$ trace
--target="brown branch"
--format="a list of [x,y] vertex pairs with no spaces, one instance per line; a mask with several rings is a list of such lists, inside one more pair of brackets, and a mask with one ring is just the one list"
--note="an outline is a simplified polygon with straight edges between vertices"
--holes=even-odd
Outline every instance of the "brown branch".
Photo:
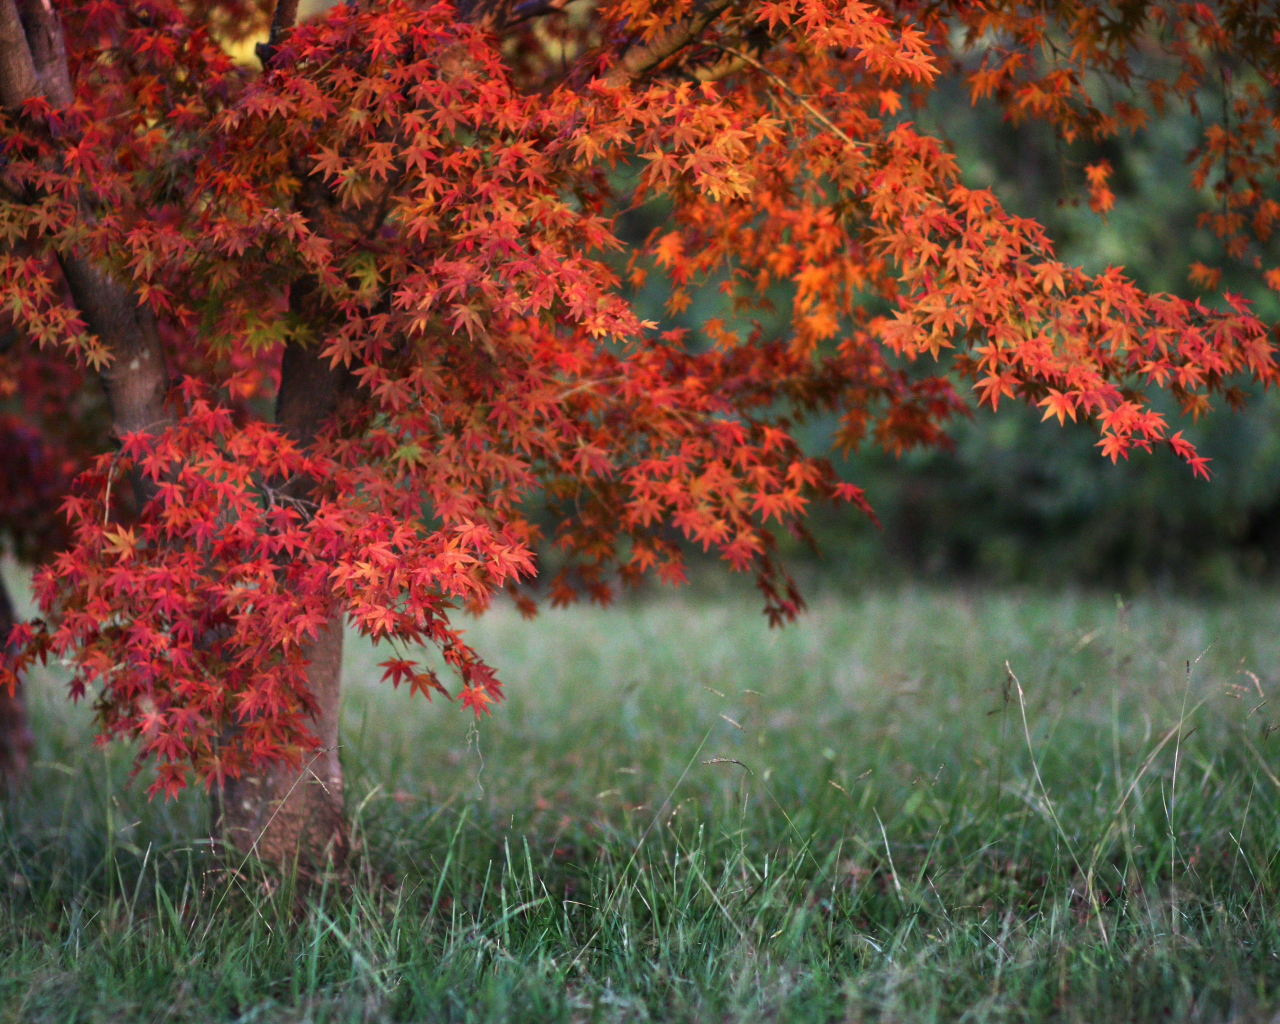
[[24,28],[13,0],[0,0],[0,104],[7,109],[15,109],[24,101],[40,94],[39,80]]
[[534,18],[558,14],[564,15],[568,0],[525,0],[513,6],[501,25],[499,32],[504,31],[518,24]]
[[75,97],[70,77],[64,36],[60,19],[48,0],[22,0],[21,17],[25,27],[26,38],[41,90],[53,107],[66,107]]
[[618,85],[624,82],[640,79],[677,52],[697,40],[706,29],[717,17],[731,6],[732,0],[712,0],[707,5],[693,15],[688,22],[674,27],[662,35],[645,43],[636,44],[625,53],[607,76],[609,84]]
[[695,68],[692,74],[697,81],[705,83],[717,82],[742,69],[749,66],[745,60],[737,57],[726,56],[712,66]]
[[268,40],[264,43],[257,44],[255,52],[265,70],[268,66],[284,36],[296,24],[298,4],[298,0],[278,0],[272,18]]
[[750,58],[761,59],[770,48],[791,36],[793,29],[789,28],[775,36],[758,25],[748,32],[742,43],[737,49],[741,51],[741,56],[725,52],[730,48],[723,45],[707,44],[725,54],[719,61],[712,65],[695,68],[690,74],[698,82],[717,82],[751,65],[748,62]]

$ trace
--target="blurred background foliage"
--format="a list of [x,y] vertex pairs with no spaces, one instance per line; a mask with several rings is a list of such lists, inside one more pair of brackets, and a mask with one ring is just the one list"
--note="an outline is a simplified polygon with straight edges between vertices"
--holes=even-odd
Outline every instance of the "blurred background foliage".
[[[1248,407],[1239,414],[1220,406],[1194,424],[1170,402],[1163,409],[1172,431],[1180,429],[1211,459],[1213,479],[1205,484],[1164,448],[1112,465],[1095,446],[1096,433],[1086,424],[1041,422],[1041,412],[1006,400],[996,415],[986,409],[954,425],[951,451],[912,451],[899,458],[867,449],[836,463],[844,477],[866,488],[883,529],[853,510],[814,509],[813,527],[824,557],[823,570],[807,545],[785,537],[781,542],[792,569],[855,586],[912,578],[1001,584],[1080,585],[1132,591],[1155,586],[1211,595],[1280,577],[1280,396],[1253,389]],[[1192,260],[1223,269],[1222,287],[1246,295],[1265,318],[1275,321],[1280,306],[1255,271],[1227,259],[1217,238],[1196,219],[1213,201],[1211,189],[1194,190],[1187,158],[1224,96],[1202,96],[1203,115],[1168,110],[1141,133],[1066,144],[1042,123],[1005,121],[993,102],[973,103],[958,77],[928,96],[928,104],[901,115],[950,141],[968,187],[990,187],[1008,210],[1043,223],[1064,260],[1095,272],[1115,263],[1146,290],[1198,295],[1187,274]],[[705,283],[688,310],[673,317],[662,307],[667,288],[653,272],[635,299],[642,317],[689,329],[691,344],[698,344],[698,324],[713,315],[734,321],[716,280]],[[1088,209],[1084,167],[1101,159],[1111,163],[1116,205],[1105,218]],[[618,225],[624,241],[636,245],[667,216],[659,203],[625,212]],[[786,330],[791,300],[784,285],[769,296],[775,309],[756,318],[766,336]],[[834,422],[806,425],[806,439],[813,451],[827,449]]]

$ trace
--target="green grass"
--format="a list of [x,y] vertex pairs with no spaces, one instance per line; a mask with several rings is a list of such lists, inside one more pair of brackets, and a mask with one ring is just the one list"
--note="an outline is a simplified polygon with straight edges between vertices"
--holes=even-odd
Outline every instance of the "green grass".
[[2,804],[0,827],[0,1021],[410,1020],[433,1021],[1267,1021],[1280,1000],[1280,693],[1280,598],[1260,593],[1215,606],[1063,596],[909,591],[818,600],[802,625],[770,632],[751,600],[686,598],[547,614],[530,624],[501,607],[468,632],[509,684],[509,699],[472,734],[460,708],[410,698],[374,682],[382,652],[349,644],[345,750],[350,806],[362,844],[352,892],[317,891],[297,913],[288,892],[248,870],[239,878],[212,878],[203,794],[148,804],[142,779],[127,787],[128,747],[89,747],[85,711],[63,706],[58,680],[36,680],[32,700],[40,746],[31,795]]

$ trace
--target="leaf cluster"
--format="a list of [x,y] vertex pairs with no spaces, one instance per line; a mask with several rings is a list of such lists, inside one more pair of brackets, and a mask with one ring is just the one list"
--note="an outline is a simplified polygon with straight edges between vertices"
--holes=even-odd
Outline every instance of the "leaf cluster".
[[[162,336],[177,377],[166,421],[123,432],[112,455],[85,440],[58,465],[84,471],[63,506],[72,535],[37,578],[47,621],[21,628],[19,667],[53,654],[77,666],[76,694],[93,687],[105,734],[134,734],[161,768],[155,787],[171,793],[191,771],[211,782],[265,760],[298,760],[313,742],[303,649],[334,607],[375,640],[439,647],[477,714],[502,693],[496,676],[449,622],[454,609],[482,610],[504,590],[531,614],[541,541],[554,543],[565,561],[545,586],[555,604],[586,594],[601,603],[651,570],[668,582],[683,579],[682,544],[693,543],[756,575],[772,621],[794,617],[802,599],[776,559],[776,528],[802,536],[813,501],[867,502],[796,439],[807,419],[835,415],[839,448],[945,446],[947,422],[970,407],[1019,398],[1059,421],[1089,419],[1111,460],[1162,443],[1206,477],[1206,461],[1147,399],[1167,390],[1194,416],[1241,378],[1277,380],[1270,328],[1236,295],[1208,301],[1145,293],[1114,266],[1094,275],[1062,262],[1041,226],[1005,211],[991,191],[966,187],[948,147],[904,116],[951,70],[962,69],[974,97],[994,96],[1012,118],[1042,118],[1066,139],[1138,128],[1230,67],[1240,87],[1192,160],[1220,205],[1205,221],[1271,285],[1261,254],[1277,209],[1269,194],[1276,166],[1274,18],[1254,5],[1127,4],[1120,13],[1075,0],[1037,7],[849,0],[614,0],[571,12],[562,5],[345,4],[293,29],[273,23],[261,74],[234,64],[219,43],[262,13],[229,4],[99,1],[62,12],[76,94],[67,105],[36,95],[0,115],[0,301],[21,342],[0,368],[5,396],[32,381],[26,416],[79,386],[42,367],[62,358],[116,377],[130,369],[70,299],[61,272],[74,257],[127,284]],[[263,415],[282,378],[281,351],[304,351],[346,381],[336,412],[301,433]],[[639,320],[626,294],[653,275],[666,284],[670,312],[687,309],[694,290],[719,281],[733,315],[705,323],[707,348]],[[655,199],[671,211],[617,270],[619,215]],[[383,662],[386,678],[430,695],[444,686],[410,657]],[[793,292],[792,316],[781,335],[753,325],[779,283]],[[1110,208],[1107,165],[1086,169],[1092,207]],[[1146,94],[1106,101],[1098,82]],[[134,512],[120,502],[126,478],[142,498]]]

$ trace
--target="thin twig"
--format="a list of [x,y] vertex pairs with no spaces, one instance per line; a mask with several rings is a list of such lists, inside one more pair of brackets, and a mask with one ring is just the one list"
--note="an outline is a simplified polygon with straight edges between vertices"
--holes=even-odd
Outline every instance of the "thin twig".
[[715,43],[707,43],[706,45],[730,55],[745,64],[753,67],[765,75],[786,92],[808,112],[813,118],[852,148],[864,151],[869,148],[867,143],[857,142],[817,109],[807,98],[793,88],[783,79],[752,56],[730,47]]

